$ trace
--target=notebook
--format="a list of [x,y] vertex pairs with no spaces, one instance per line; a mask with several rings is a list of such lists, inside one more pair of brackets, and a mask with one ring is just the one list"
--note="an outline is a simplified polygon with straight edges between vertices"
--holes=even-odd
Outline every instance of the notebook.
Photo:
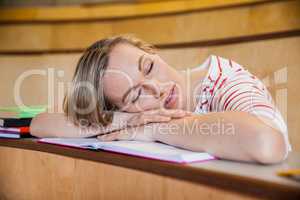
[[0,127],[0,132],[15,133],[29,133],[29,127],[12,127],[14,128],[10,127],[9,128],[5,127]]
[[122,141],[102,142],[94,138],[74,139],[64,138],[44,138],[38,140],[38,142],[66,146],[80,148],[84,149],[101,150],[124,154],[146,158],[178,163],[186,163],[206,161],[215,159],[215,157],[207,153],[203,152],[195,152],[182,149],[161,143],[155,142],[128,141]]
[[9,138],[16,138],[29,137],[30,135],[29,131],[29,127],[22,127],[12,128],[0,127],[0,137]]
[[0,107],[0,137],[9,138],[17,138],[30,137],[29,128],[32,118],[38,114],[42,112],[46,112],[47,106],[43,105],[39,105],[37,106],[31,106],[27,107],[23,106],[15,107]]
[[32,136],[28,133],[9,133],[5,132],[7,133],[0,132],[0,138],[15,138],[13,139],[26,138],[30,137]]
[[15,118],[0,118],[0,127],[19,127],[30,126],[30,125],[32,118],[17,118],[19,119]]

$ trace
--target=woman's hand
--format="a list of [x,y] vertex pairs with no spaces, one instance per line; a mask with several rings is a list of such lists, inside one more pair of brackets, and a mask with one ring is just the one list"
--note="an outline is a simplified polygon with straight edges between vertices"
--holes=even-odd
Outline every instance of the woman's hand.
[[149,142],[151,141],[155,141],[153,135],[157,129],[157,128],[160,123],[150,123],[152,124],[147,124],[142,126],[132,127],[127,128],[117,131],[102,135],[98,136],[97,139],[99,139],[101,141],[107,141],[122,140],[126,140],[145,141]]
[[131,116],[127,121],[127,127],[132,127],[144,125],[149,123],[153,123],[168,122],[173,119],[181,118],[187,116],[191,114],[191,112],[183,110],[175,109],[170,110],[164,109],[158,109],[156,110],[151,110],[132,114],[132,118]]
[[107,134],[99,136],[98,135],[98,139],[102,141],[125,140],[153,141],[154,140],[152,136],[159,123],[165,123],[170,121],[173,119],[178,119],[187,116],[191,115],[191,112],[186,111],[182,110],[167,110],[152,110],[139,113],[129,113],[130,116],[127,121],[127,125],[124,129]]

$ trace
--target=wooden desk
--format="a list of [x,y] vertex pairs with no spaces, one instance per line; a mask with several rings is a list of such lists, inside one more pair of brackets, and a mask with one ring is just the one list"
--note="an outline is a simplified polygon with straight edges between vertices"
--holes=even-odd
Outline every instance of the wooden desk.
[[300,153],[292,152],[286,162],[276,165],[264,166],[260,165],[219,160],[183,165],[122,155],[108,152],[101,152],[77,149],[46,144],[37,143],[35,139],[24,139],[20,140],[6,139],[0,139],[0,199],[173,199],[296,199],[300,199],[300,182],[277,176],[276,172],[281,169],[300,167]]

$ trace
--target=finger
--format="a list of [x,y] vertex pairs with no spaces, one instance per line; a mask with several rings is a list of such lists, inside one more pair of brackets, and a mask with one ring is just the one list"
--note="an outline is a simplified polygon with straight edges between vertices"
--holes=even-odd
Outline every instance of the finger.
[[186,111],[179,109],[157,109],[153,110],[149,110],[142,113],[145,115],[159,115],[166,116],[170,117],[179,115],[183,115],[187,112]]
[[171,120],[171,117],[167,116],[154,115],[146,114],[142,114],[137,117],[136,117],[129,121],[127,125],[130,126],[137,126],[146,124],[154,122],[167,122]]
[[127,129],[120,130],[118,135],[117,140],[134,140],[135,136],[135,131],[134,133],[133,129],[129,128]]
[[174,118],[181,118],[186,116],[187,115],[187,111],[176,109],[162,109],[159,114],[164,116],[168,116]]
[[193,112],[189,111],[186,111],[186,116],[190,116],[193,115]]
[[118,136],[119,133],[117,132],[112,132],[114,133],[105,134],[97,137],[97,139],[98,139],[104,142],[108,141],[112,141],[117,140]]
[[178,117],[183,117],[192,115],[192,112],[184,110],[177,110],[177,113],[175,111],[175,115],[178,114],[180,116]]
[[145,117],[145,115],[141,117],[141,121],[142,119],[143,121],[142,120],[143,124],[152,123],[167,122],[171,120],[172,118],[170,116],[154,115],[146,115]]
[[104,141],[109,141],[126,140],[133,140],[133,136],[134,136],[132,132],[130,132],[125,129],[120,131],[119,131],[103,135],[97,137],[99,140]]

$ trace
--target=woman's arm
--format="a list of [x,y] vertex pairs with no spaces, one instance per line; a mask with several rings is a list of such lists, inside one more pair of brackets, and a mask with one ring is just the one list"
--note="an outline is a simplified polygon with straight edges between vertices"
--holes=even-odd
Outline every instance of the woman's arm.
[[32,120],[30,127],[30,131],[33,136],[40,137],[66,137],[79,138],[90,137],[115,131],[120,130],[126,127],[127,125],[132,126],[137,126],[145,124],[152,122],[166,122],[171,120],[171,119],[184,117],[191,114],[185,111],[179,110],[153,110],[140,113],[134,113],[116,112],[114,113],[113,122],[105,127],[99,124],[94,124],[88,127],[83,124],[80,126],[78,126],[73,123],[62,113],[49,113],[45,112],[38,115]]
[[205,151],[221,158],[245,161],[254,161],[262,163],[274,163],[282,161],[285,157],[287,148],[282,134],[264,123],[256,117],[250,114],[243,112],[223,112],[219,113],[211,113],[206,115],[189,117],[185,120],[178,120],[172,123],[177,124],[179,128],[177,129],[176,134],[168,133],[168,129],[161,131],[154,135],[154,138],[159,141],[195,151]]
[[113,123],[105,127],[99,124],[91,126],[87,126],[83,124],[79,126],[76,125],[72,122],[62,113],[42,113],[33,118],[30,127],[30,131],[31,135],[38,137],[49,137],[82,138],[95,136],[100,134],[104,134],[113,131],[119,130],[125,127],[120,123],[129,119],[129,115],[125,113],[119,114],[121,113],[115,113]]
[[33,118],[33,119],[30,126],[30,131],[31,135],[38,137],[79,137],[83,138],[84,137],[88,137],[97,135],[97,132],[93,132],[89,129],[83,128],[78,127],[68,120],[66,116],[62,113],[42,113]]
[[286,145],[282,134],[264,123],[256,117],[245,112],[217,112],[204,115],[194,115],[183,119],[173,120],[168,123],[151,124],[144,127],[127,132],[121,131],[109,134],[99,138],[103,140],[128,139],[132,139],[134,132],[136,137],[133,139],[140,140],[154,140],[194,151],[205,151],[220,158],[234,160],[267,163],[276,163],[281,161],[285,158],[286,152]]

